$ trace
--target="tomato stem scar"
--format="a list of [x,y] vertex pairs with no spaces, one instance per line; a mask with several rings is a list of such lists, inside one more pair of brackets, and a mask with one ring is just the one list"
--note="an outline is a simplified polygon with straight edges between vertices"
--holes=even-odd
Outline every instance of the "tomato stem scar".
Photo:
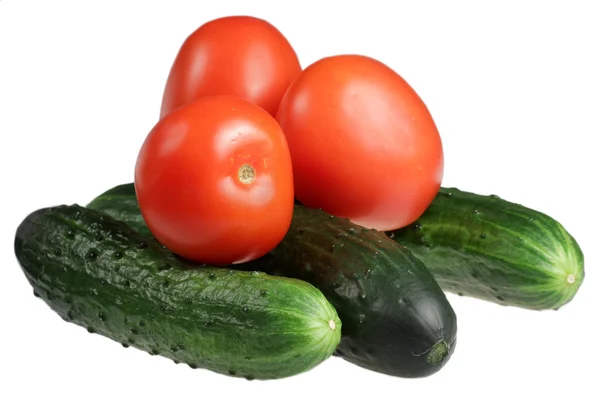
[[244,164],[239,167],[237,175],[240,182],[244,184],[251,184],[255,179],[255,170],[251,165],[247,164]]

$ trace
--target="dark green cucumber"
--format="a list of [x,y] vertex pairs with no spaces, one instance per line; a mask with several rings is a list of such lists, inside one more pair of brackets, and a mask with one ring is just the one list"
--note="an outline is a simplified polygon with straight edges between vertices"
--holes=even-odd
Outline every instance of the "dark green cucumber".
[[[152,237],[152,234],[146,224],[141,213],[137,199],[134,184],[122,184],[114,187],[92,200],[87,206],[87,208],[103,211],[134,228],[139,233],[147,237]],[[118,205],[119,209],[114,207]]]
[[549,216],[516,203],[510,202],[493,195],[486,196],[462,191],[455,188],[442,188],[425,213],[413,225],[387,233],[391,238],[407,247],[426,264],[444,290],[501,304],[536,310],[558,309],[572,300],[584,280],[584,257],[576,241],[559,222]]
[[444,293],[425,266],[405,248],[388,239],[384,233],[366,229],[343,219],[334,217],[322,211],[296,205],[290,230],[282,242],[266,257],[256,263],[248,263],[245,268],[261,270],[271,274],[303,279],[320,289],[337,310],[343,323],[342,339],[335,354],[362,367],[391,375],[406,377],[424,377],[439,371],[448,360],[455,348],[457,325],[456,316]]
[[26,217],[18,227],[15,240],[15,254],[36,295],[40,297],[64,319],[119,342],[153,354],[158,354],[194,368],[204,368],[219,373],[251,379],[273,379],[287,377],[310,370],[332,355],[340,340],[341,323],[335,310],[319,290],[304,281],[271,276],[261,272],[246,272],[193,264],[176,257],[153,239],[138,234],[125,224],[99,212],[74,205],[40,209]]
[[[271,274],[306,280],[321,290],[336,309],[343,323],[341,342],[335,354],[355,364],[374,371],[401,377],[423,377],[435,373],[446,364],[455,348],[457,325],[456,316],[445,295],[425,266],[406,249],[388,238],[384,233],[364,229],[344,219],[334,217],[322,211],[296,205],[291,226],[285,238],[271,253],[253,262],[231,266],[236,269],[259,270]],[[102,211],[118,219],[129,222],[133,228],[145,234],[149,233],[138,208],[133,184],[124,184],[109,190],[92,201],[88,206]]]

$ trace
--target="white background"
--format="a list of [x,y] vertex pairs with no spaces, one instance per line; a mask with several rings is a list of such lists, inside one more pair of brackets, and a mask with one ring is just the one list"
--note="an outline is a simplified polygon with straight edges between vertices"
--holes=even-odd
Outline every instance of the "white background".
[[[440,398],[463,399],[599,399],[600,359],[598,281],[598,174],[600,170],[597,140],[600,130],[600,14],[594,1],[507,1],[485,2],[301,1],[51,1],[1,0],[0,5],[0,157],[1,168],[0,269],[0,398],[87,399],[205,399],[212,398],[277,399],[389,398],[406,399]],[[362,369],[335,357],[307,373],[278,381],[252,382],[189,368],[115,343],[62,320],[34,296],[16,261],[12,247],[16,226],[31,210],[62,203],[85,203],[109,187],[132,180],[134,163],[141,142],[158,118],[162,91],[171,64],[184,38],[207,20],[231,14],[249,14],[269,20],[289,38],[305,66],[327,55],[355,52],[375,57],[393,67],[417,90],[429,107],[442,134],[446,159],[444,184],[484,194],[495,193],[558,218],[580,243],[586,258],[586,279],[574,301],[559,311],[534,312],[448,295],[459,319],[458,347],[447,365],[435,376],[414,380],[393,378]]]

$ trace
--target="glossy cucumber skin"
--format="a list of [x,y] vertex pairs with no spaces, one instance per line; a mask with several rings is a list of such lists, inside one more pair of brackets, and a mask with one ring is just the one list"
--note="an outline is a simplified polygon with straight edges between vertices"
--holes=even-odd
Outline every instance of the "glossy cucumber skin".
[[114,187],[108,190],[101,195],[93,199],[86,207],[92,209],[99,210],[108,214],[121,221],[126,223],[133,228],[139,233],[147,237],[151,237],[152,235],[142,216],[137,199],[134,184],[122,184]]
[[462,191],[456,188],[442,188],[425,213],[411,226],[386,233],[394,240],[410,249],[412,253],[425,263],[443,289],[449,292],[481,299],[504,305],[536,310],[557,309],[570,302],[577,292],[584,279],[584,256],[577,242],[560,223],[547,215],[519,204],[507,201],[495,195],[483,195]]
[[308,371],[332,355],[340,339],[341,323],[334,308],[317,289],[303,281],[269,276],[259,272],[244,272],[189,263],[175,256],[153,239],[138,234],[125,224],[99,212],[74,205],[64,205],[35,211],[24,219],[17,229],[14,246],[16,256],[35,293],[65,320],[129,346],[187,364],[193,368],[203,368],[219,373],[251,379],[274,379],[287,377]]
[[[322,211],[296,205],[291,226],[285,238],[271,253],[253,262],[235,265],[231,268],[262,271],[272,275],[283,276],[305,280],[320,289],[336,309],[343,324],[342,338],[335,354],[359,366],[388,375],[411,378],[428,376],[438,371],[447,363],[455,349],[457,329],[456,316],[444,293],[424,265],[404,247],[389,239],[384,233],[365,229],[344,219],[334,217]],[[143,220],[136,216],[140,214],[132,184],[124,184],[111,189],[97,197],[88,205],[123,221],[129,221],[133,228],[143,233],[148,232]]]

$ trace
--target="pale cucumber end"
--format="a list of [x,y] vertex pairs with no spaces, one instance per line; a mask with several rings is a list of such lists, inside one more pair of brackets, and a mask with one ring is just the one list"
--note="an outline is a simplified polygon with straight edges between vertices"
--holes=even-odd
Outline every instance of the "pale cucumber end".
[[330,319],[328,323],[329,326],[331,330],[335,330],[337,325],[335,321],[332,319]]
[[341,340],[341,329],[342,323],[336,312],[332,315],[330,314],[327,320],[324,320],[323,329],[319,330],[322,337],[322,347],[325,352],[333,354],[333,353],[339,344]]
[[450,347],[444,340],[440,340],[429,349],[427,357],[427,362],[431,365],[435,365],[440,363],[448,356]]
[[581,270],[577,272],[566,272],[564,276],[561,276],[562,286],[564,286],[564,290],[567,291],[577,290],[582,282],[583,274]]
[[554,308],[558,309],[572,300],[576,294],[579,288],[583,281],[584,273],[582,269],[572,272],[568,270],[561,274],[556,277],[555,287],[558,292],[557,300],[558,301]]
[[331,355],[338,346],[341,340],[341,331],[342,323],[334,307],[327,301],[321,308],[318,318],[318,325],[313,330],[315,337],[316,347],[319,347],[318,351],[325,355]]
[[564,246],[555,259],[553,265],[555,270],[553,287],[556,292],[554,309],[558,309],[572,300],[576,294],[584,279],[585,274],[584,269],[584,261],[582,251],[572,238],[568,243],[569,244]]

